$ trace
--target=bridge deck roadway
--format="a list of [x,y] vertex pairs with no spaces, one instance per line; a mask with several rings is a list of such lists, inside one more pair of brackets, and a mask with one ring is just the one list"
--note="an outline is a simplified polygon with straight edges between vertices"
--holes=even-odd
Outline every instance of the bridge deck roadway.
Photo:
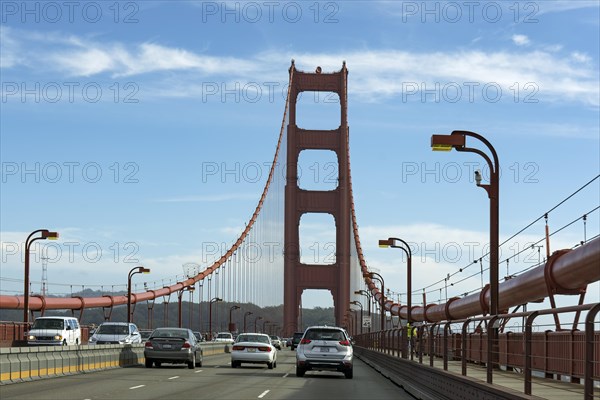
[[270,370],[261,365],[244,365],[240,368],[232,369],[230,365],[230,354],[224,354],[205,357],[203,367],[193,370],[181,365],[165,365],[160,368],[147,369],[142,366],[116,369],[0,386],[0,398],[5,399],[25,399],[29,400],[46,399],[74,400],[95,399],[212,399],[224,400],[257,399],[334,399],[357,400],[374,399],[415,400],[410,395],[358,359],[355,363],[354,379],[346,379],[343,374],[328,372],[307,372],[304,378],[295,377],[295,353],[288,348],[278,352],[277,368]]

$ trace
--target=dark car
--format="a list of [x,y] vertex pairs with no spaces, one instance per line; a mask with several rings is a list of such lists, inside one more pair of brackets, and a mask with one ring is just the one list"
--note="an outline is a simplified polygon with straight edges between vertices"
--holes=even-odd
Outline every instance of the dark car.
[[141,330],[139,331],[142,339],[142,341],[146,341],[151,335],[153,331],[154,330]]
[[297,347],[301,340],[304,333],[302,332],[295,332],[293,335],[291,342],[291,349],[292,351]]
[[190,329],[180,328],[157,328],[153,332],[145,344],[144,352],[145,360],[145,367],[150,368],[154,365],[160,367],[162,363],[186,363],[190,369],[202,366],[202,362],[203,356],[201,347],[194,334]]

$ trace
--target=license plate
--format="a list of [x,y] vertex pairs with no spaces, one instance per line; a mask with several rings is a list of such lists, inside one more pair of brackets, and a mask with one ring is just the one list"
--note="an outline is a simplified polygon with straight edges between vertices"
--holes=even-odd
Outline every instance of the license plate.
[[165,349],[170,349],[173,347],[169,344],[164,344],[163,347]]
[[256,352],[256,348],[248,348],[247,351],[250,352]]
[[321,347],[320,350],[322,352],[329,352],[330,349],[327,347]]

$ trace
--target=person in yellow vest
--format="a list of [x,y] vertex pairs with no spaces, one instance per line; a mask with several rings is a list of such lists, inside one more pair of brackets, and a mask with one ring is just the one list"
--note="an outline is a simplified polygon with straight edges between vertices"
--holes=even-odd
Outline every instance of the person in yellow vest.
[[408,322],[406,326],[407,327],[407,331],[408,341],[409,352],[413,352],[412,351],[414,344],[414,338],[417,337],[418,333],[417,327],[412,327]]

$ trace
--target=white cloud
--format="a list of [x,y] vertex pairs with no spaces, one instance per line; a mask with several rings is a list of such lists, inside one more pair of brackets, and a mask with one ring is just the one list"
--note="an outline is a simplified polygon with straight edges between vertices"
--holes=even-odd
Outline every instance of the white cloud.
[[551,1],[545,1],[533,3],[539,9],[531,11],[535,11],[537,15],[541,15],[546,13],[561,12],[578,9],[587,8],[598,8],[600,5],[597,0],[579,0],[575,1],[569,0],[555,0]]
[[200,195],[193,195],[174,197],[167,198],[155,200],[158,202],[172,203],[191,202],[216,202],[236,200],[249,200],[256,199],[257,195],[254,193],[233,193],[229,194],[222,194]]
[[[197,96],[205,79],[226,82],[278,82],[283,85],[288,75],[284,72],[291,59],[297,59],[297,69],[312,71],[318,64],[326,71],[340,70],[342,60],[347,60],[352,75],[351,90],[356,97],[367,101],[382,101],[389,97],[406,95],[411,90],[431,89],[437,85],[457,85],[469,94],[469,84],[479,84],[479,95],[483,86],[487,84],[499,85],[505,93],[510,93],[516,82],[522,87],[530,82],[538,87],[538,98],[560,101],[568,100],[594,106],[599,106],[599,80],[597,72],[586,55],[574,51],[569,58],[554,51],[486,51],[468,50],[440,52],[412,52],[388,49],[352,51],[338,54],[326,53],[298,53],[275,51],[264,51],[246,59],[199,54],[185,49],[167,47],[154,43],[131,44],[113,43],[102,43],[84,38],[52,36],[45,38],[30,32],[19,39],[27,43],[19,43],[11,31],[7,53],[3,55],[9,60],[8,69],[21,65],[35,65],[38,72],[57,70],[70,76],[94,76],[105,74],[114,77],[135,77],[142,79],[144,74],[178,71],[179,75],[162,74],[145,83],[147,95],[172,96],[174,86],[178,96]],[[513,41],[522,46],[530,40],[525,35],[513,35]],[[17,58],[13,49],[19,46],[28,49]]]
[[571,58],[576,61],[578,62],[585,63],[591,62],[591,57],[588,55],[584,53],[578,52],[574,52],[572,53],[571,54]]
[[525,46],[529,44],[530,44],[530,39],[525,35],[518,34],[514,34],[511,39],[516,45],[521,46]]

